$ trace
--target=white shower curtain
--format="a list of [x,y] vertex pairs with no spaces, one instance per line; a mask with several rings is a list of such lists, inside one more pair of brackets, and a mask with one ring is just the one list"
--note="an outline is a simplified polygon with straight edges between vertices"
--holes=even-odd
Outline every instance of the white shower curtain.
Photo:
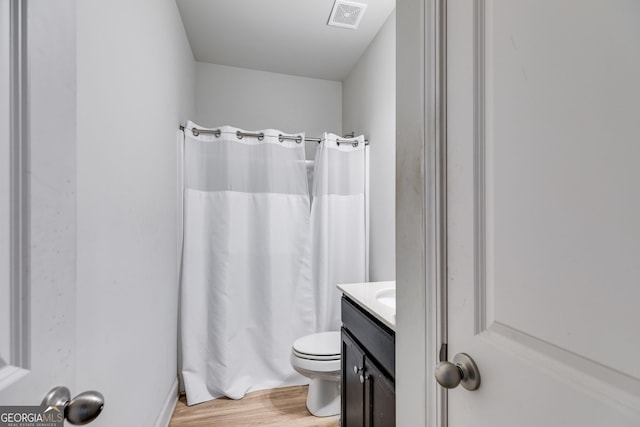
[[316,151],[314,180],[312,189],[313,201],[311,213],[312,255],[313,280],[315,296],[316,331],[339,330],[341,325],[340,304],[341,295],[335,286],[340,283],[353,283],[364,282],[366,278],[365,195],[365,145],[363,136],[351,139],[354,143],[338,142],[338,135],[325,133]]
[[310,245],[310,204],[303,142],[278,139],[279,131],[270,129],[254,132],[265,134],[263,140],[253,137],[237,138],[238,129],[224,125],[219,136],[202,134],[194,136],[190,129],[200,127],[189,121],[185,131],[184,245],[181,288],[181,322],[183,358],[182,373],[189,405],[224,396],[241,399],[249,391],[306,383],[292,368],[289,360],[291,345],[298,338],[312,332],[314,324]]

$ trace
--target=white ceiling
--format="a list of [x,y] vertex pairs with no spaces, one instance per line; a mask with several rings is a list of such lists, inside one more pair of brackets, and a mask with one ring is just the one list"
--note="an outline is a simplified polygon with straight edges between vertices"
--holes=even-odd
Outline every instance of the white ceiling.
[[334,0],[176,0],[195,59],[204,62],[315,78],[343,81],[396,6],[394,0],[357,0],[368,5],[357,30],[326,26]]

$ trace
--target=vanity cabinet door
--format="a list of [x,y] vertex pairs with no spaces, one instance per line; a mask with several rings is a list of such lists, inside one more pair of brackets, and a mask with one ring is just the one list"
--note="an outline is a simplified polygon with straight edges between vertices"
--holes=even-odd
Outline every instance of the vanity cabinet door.
[[342,403],[342,427],[361,427],[365,425],[364,420],[364,388],[360,377],[364,378],[364,353],[349,335],[343,327],[342,329]]
[[393,382],[384,374],[378,368],[370,359],[365,359],[365,421],[364,426],[373,427],[391,427],[395,426],[395,387]]

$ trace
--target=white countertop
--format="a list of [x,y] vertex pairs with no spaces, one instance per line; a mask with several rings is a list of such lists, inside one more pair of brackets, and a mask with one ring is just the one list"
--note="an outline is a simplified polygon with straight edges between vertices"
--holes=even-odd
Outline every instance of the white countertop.
[[395,332],[395,309],[383,304],[376,299],[376,294],[381,291],[387,289],[391,289],[395,290],[396,285],[395,281],[387,281],[383,282],[372,282],[360,283],[338,284],[337,288],[364,309]]

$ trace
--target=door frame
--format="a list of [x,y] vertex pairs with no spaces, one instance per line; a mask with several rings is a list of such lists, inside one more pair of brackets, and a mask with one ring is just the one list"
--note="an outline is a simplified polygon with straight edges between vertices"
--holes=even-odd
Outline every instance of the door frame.
[[446,196],[447,186],[446,153],[447,143],[446,88],[446,0],[397,0],[396,7],[397,30],[396,137],[396,273],[398,306],[403,308],[396,317],[396,421],[399,426],[422,425],[432,427],[443,427],[447,425],[447,392],[434,381],[434,367],[442,359],[446,359],[447,325],[447,225]]

